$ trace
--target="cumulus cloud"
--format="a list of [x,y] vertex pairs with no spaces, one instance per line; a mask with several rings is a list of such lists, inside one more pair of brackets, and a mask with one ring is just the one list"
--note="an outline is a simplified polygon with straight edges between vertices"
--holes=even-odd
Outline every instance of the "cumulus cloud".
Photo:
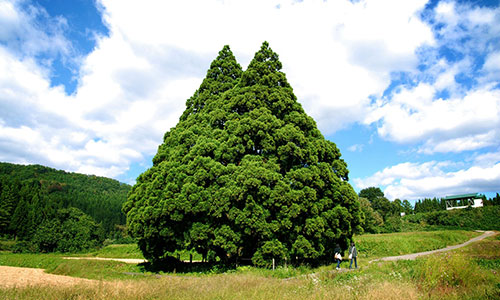
[[0,43],[10,50],[20,60],[36,57],[44,59],[38,59],[38,64],[47,69],[51,68],[55,57],[59,56],[64,64],[73,65],[77,65],[80,58],[69,40],[66,38],[64,33],[69,29],[65,18],[61,17],[52,17],[41,7],[22,0],[4,1],[0,1]]
[[[409,70],[417,66],[416,49],[422,45],[434,43],[431,29],[418,17],[426,2],[419,0],[402,3],[396,0],[381,2],[373,1],[215,1],[116,1],[100,0],[97,4],[110,33],[106,36],[97,36],[95,50],[78,60],[78,85],[73,95],[67,95],[62,86],[52,86],[51,60],[58,55],[68,59],[76,55],[71,43],[64,35],[69,26],[63,17],[51,17],[40,7],[25,1],[0,1],[0,107],[0,140],[2,160],[21,163],[40,163],[67,170],[116,177],[125,172],[132,163],[143,163],[145,158],[155,152],[165,131],[175,125],[184,107],[185,100],[192,95],[201,82],[210,63],[225,44],[230,44],[239,62],[245,67],[265,39],[281,57],[285,71],[300,101],[325,133],[332,133],[346,125],[363,119],[372,95],[380,95],[390,82],[390,75],[394,68]],[[47,58],[46,62],[36,58],[41,54]]]
[[364,147],[364,144],[354,144],[348,147],[348,149],[349,151],[354,152],[362,152]]
[[[18,163],[38,163],[67,170],[119,178],[134,164],[141,164],[157,150],[164,133],[176,124],[188,97],[192,95],[201,82],[210,63],[225,44],[229,44],[244,69],[265,39],[279,55],[289,80],[301,104],[317,122],[325,136],[356,122],[376,124],[379,136],[397,143],[417,145],[417,153],[427,154],[479,150],[499,146],[500,95],[497,88],[499,65],[492,38],[500,35],[498,9],[471,8],[449,2],[440,3],[430,15],[422,17],[426,0],[404,1],[395,0],[381,1],[219,1],[215,0],[183,1],[98,1],[98,6],[110,34],[96,37],[95,49],[85,57],[78,57],[65,33],[69,26],[63,17],[51,17],[41,8],[26,1],[0,1],[0,160]],[[448,162],[401,163],[354,182],[358,187],[385,186],[387,196],[412,199],[449,193],[500,189],[498,151],[479,154],[467,165]],[[68,95],[62,86],[53,86],[51,63],[57,55],[68,61],[77,56],[78,84],[74,94]],[[412,83],[387,91],[396,74],[406,73]],[[456,79],[471,73],[476,77],[472,89],[459,84]],[[438,53],[444,44],[458,54],[454,60],[443,59]],[[479,65],[471,58],[478,51],[484,58],[484,65]],[[357,143],[348,148],[351,152],[362,152],[365,144]],[[435,96],[447,91],[449,97]]]
[[[498,39],[499,31],[500,9],[476,8],[443,0],[426,18],[429,22],[436,25],[433,29],[435,36],[439,37],[436,47],[423,47],[419,53],[423,70],[408,73],[411,82],[392,90],[386,95],[377,99],[372,105],[370,112],[363,121],[366,124],[377,124],[379,135],[385,139],[399,143],[417,145],[418,152],[427,154],[470,151],[500,145],[500,102],[499,77],[493,75],[498,73],[498,52],[494,51],[500,47]],[[440,52],[447,53],[443,57]]]
[[[106,22],[111,29],[111,38],[121,38],[133,48],[134,55],[165,64],[167,68],[173,59],[182,60],[182,74],[193,70],[200,77],[200,65],[205,65],[224,44],[229,44],[244,67],[264,40],[268,40],[275,51],[279,53],[289,80],[307,111],[314,116],[323,132],[332,133],[349,124],[361,120],[366,111],[369,95],[382,93],[390,81],[390,72],[396,68],[411,69],[416,67],[418,60],[415,55],[415,49],[425,43],[433,44],[432,30],[417,16],[426,1],[411,1],[403,4],[399,1],[370,2],[360,1],[354,3],[350,1],[253,1],[249,2],[235,1],[186,1],[180,2],[150,1],[143,2],[125,1],[115,2],[102,0]],[[173,49],[176,56],[171,56],[169,49]],[[255,22],[255,16],[259,16],[259,21]]]
[[366,121],[368,123],[379,122],[378,133],[384,138],[401,143],[411,143],[424,142],[419,148],[419,151],[424,153],[445,152],[459,152],[479,149],[489,146],[498,145],[500,134],[500,90],[486,88],[469,91],[463,98],[443,99],[433,99],[437,89],[430,84],[422,83],[415,87],[408,89],[403,89],[396,93],[390,101],[380,103]]
[[387,198],[392,200],[397,198],[402,199],[414,200],[423,198],[442,197],[450,195],[483,191],[496,191],[500,190],[500,161],[498,161],[498,153],[492,153],[485,156],[478,157],[478,161],[487,160],[490,162],[497,161],[493,164],[481,164],[463,168],[455,163],[433,161],[421,163],[403,163],[388,167],[366,178],[357,178],[353,180],[356,186],[361,189],[373,186],[380,186],[384,187],[384,193]]

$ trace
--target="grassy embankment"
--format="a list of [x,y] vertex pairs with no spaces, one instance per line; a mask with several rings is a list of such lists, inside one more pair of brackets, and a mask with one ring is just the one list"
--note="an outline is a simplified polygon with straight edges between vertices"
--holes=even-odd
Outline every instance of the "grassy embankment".
[[[95,285],[77,286],[71,288],[53,287],[14,288],[0,290],[0,298],[11,299],[132,299],[318,299],[417,299],[425,298],[438,299],[497,299],[500,295],[500,240],[499,235],[451,252],[420,258],[414,261],[382,262],[368,263],[369,260],[382,256],[395,255],[441,248],[448,245],[460,243],[478,234],[472,232],[450,231],[438,232],[404,233],[360,236],[355,238],[360,252],[360,270],[349,272],[335,272],[332,266],[326,266],[315,269],[301,268],[279,268],[275,271],[244,267],[221,274],[197,274],[191,273],[180,276],[173,274],[159,274],[163,276],[140,276],[123,278],[121,272],[127,272],[132,268],[141,273],[140,267],[113,262],[65,261],[58,255],[35,255],[30,257],[26,254],[0,254],[0,265],[20,265],[46,268],[52,273],[106,280],[97,281]],[[282,278],[301,274],[310,274],[306,276],[296,276],[285,280]],[[28,262],[20,263],[24,258]]]

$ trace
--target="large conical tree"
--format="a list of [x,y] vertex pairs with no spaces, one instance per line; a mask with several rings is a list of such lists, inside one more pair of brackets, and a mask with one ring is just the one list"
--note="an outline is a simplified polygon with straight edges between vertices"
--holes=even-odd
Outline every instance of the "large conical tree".
[[360,212],[356,194],[348,182],[348,170],[335,144],[325,139],[317,128],[313,119],[306,115],[287,81],[277,54],[273,52],[265,41],[244,73],[227,46],[220,52],[199,89],[187,102],[187,108],[176,127],[167,132],[150,169],[141,175],[130,193],[124,208],[131,233],[138,238],[140,247],[146,257],[153,260],[162,258],[170,252],[182,249],[194,249],[204,255],[213,253],[224,262],[249,257],[258,265],[266,265],[273,258],[280,260],[313,262],[332,257],[335,244],[340,244],[344,249],[360,221]]

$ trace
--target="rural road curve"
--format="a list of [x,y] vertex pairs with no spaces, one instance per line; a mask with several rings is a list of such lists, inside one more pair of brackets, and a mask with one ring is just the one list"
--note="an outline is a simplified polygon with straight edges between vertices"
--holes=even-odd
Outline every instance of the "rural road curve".
[[486,231],[481,235],[473,238],[468,241],[461,244],[450,246],[444,248],[428,251],[422,252],[403,255],[397,256],[383,257],[378,259],[372,260],[368,263],[371,263],[377,261],[386,261],[409,260],[413,260],[418,257],[432,254],[437,253],[444,252],[460,248],[465,246],[469,244],[483,239],[490,236],[495,235],[495,232],[491,231]]

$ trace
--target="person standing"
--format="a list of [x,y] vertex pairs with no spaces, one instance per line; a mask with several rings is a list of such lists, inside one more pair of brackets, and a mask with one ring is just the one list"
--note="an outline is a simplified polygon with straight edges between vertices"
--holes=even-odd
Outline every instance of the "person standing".
[[335,255],[334,256],[334,257],[337,263],[336,269],[339,270],[340,270],[340,264],[342,260],[341,251],[340,247],[337,243],[334,250]]
[[350,264],[349,269],[351,269],[353,261],[354,259],[355,265],[356,270],[357,268],[357,250],[354,242],[351,242],[351,246],[349,248],[349,254]]

